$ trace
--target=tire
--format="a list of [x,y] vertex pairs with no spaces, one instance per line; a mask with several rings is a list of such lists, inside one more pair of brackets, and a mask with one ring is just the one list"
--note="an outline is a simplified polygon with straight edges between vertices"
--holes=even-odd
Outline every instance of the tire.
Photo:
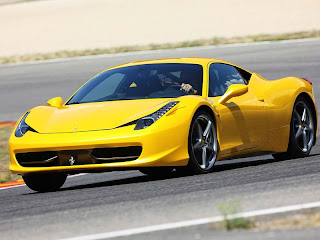
[[277,160],[284,160],[289,159],[306,157],[309,155],[314,143],[315,139],[315,120],[313,116],[312,107],[306,100],[303,96],[299,96],[296,100],[293,109],[290,125],[290,134],[288,148],[286,152],[281,153],[273,154],[273,157]]
[[173,167],[150,167],[146,168],[143,168],[139,169],[140,172],[147,175],[154,177],[164,177],[169,176],[173,174]]
[[214,165],[216,161],[218,149],[218,143],[215,122],[211,116],[207,112],[203,111],[197,111],[194,116],[191,123],[189,132],[188,143],[189,161],[187,166],[185,169],[187,173],[192,174],[198,174],[209,173],[213,171]]
[[59,190],[62,186],[66,180],[67,176],[66,174],[60,173],[47,173],[43,174],[37,174],[27,175],[22,177],[28,187],[33,190],[39,192],[53,192]]

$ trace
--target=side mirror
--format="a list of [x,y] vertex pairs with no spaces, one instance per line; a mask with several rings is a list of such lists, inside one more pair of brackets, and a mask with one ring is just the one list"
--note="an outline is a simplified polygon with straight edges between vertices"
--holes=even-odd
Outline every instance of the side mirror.
[[235,85],[230,85],[225,93],[218,101],[218,103],[223,104],[227,102],[230,99],[234,97],[240,96],[248,92],[248,87],[247,85],[239,84],[233,84]]
[[47,101],[47,104],[50,106],[59,108],[60,107],[63,105],[63,101],[61,97],[57,97],[53,98]]

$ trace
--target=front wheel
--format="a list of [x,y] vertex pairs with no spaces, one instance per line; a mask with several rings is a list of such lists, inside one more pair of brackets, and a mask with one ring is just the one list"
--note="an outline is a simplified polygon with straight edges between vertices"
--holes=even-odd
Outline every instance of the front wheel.
[[66,174],[60,173],[44,173],[40,174],[36,174],[28,175],[22,177],[27,186],[31,189],[38,192],[51,192],[59,190],[62,186],[66,180],[67,176]]
[[212,172],[214,165],[216,161],[218,149],[218,144],[216,128],[215,123],[212,117],[206,112],[201,111],[196,113],[193,118],[191,124],[189,132],[188,146],[189,156],[189,161],[187,167],[187,171],[193,174],[207,173]]
[[273,157],[278,160],[281,160],[295,158],[305,157],[309,155],[314,143],[315,135],[315,124],[311,109],[311,107],[308,102],[301,96],[297,98],[297,99],[294,105],[290,127],[290,135],[288,147],[287,151],[283,153],[273,154]]

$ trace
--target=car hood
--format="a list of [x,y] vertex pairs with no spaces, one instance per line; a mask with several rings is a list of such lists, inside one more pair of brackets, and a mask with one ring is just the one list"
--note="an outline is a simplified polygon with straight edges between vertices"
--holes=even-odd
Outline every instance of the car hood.
[[41,133],[53,133],[72,132],[87,131],[109,129],[115,128],[145,116],[157,110],[172,99],[166,99],[152,99],[134,100],[114,101],[94,103],[75,104],[63,106],[59,108],[48,106],[40,106],[31,110],[30,113],[26,119],[26,123],[38,132]]

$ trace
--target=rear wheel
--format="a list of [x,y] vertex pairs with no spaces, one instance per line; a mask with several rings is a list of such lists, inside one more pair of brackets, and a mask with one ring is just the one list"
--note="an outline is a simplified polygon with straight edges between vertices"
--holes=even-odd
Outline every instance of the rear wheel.
[[191,123],[188,142],[189,160],[188,164],[186,168],[187,172],[194,174],[207,173],[212,172],[216,160],[218,149],[218,144],[215,123],[212,117],[206,112],[200,111],[195,114]]
[[28,187],[33,190],[39,192],[51,192],[59,190],[62,186],[66,180],[67,176],[66,174],[60,173],[47,173],[43,174],[37,174],[27,175],[22,177]]
[[315,124],[311,109],[311,107],[308,102],[301,96],[297,98],[297,99],[294,105],[290,127],[290,135],[288,147],[287,151],[283,153],[273,154],[273,157],[278,160],[281,160],[295,158],[305,157],[309,155],[314,143],[315,135]]

